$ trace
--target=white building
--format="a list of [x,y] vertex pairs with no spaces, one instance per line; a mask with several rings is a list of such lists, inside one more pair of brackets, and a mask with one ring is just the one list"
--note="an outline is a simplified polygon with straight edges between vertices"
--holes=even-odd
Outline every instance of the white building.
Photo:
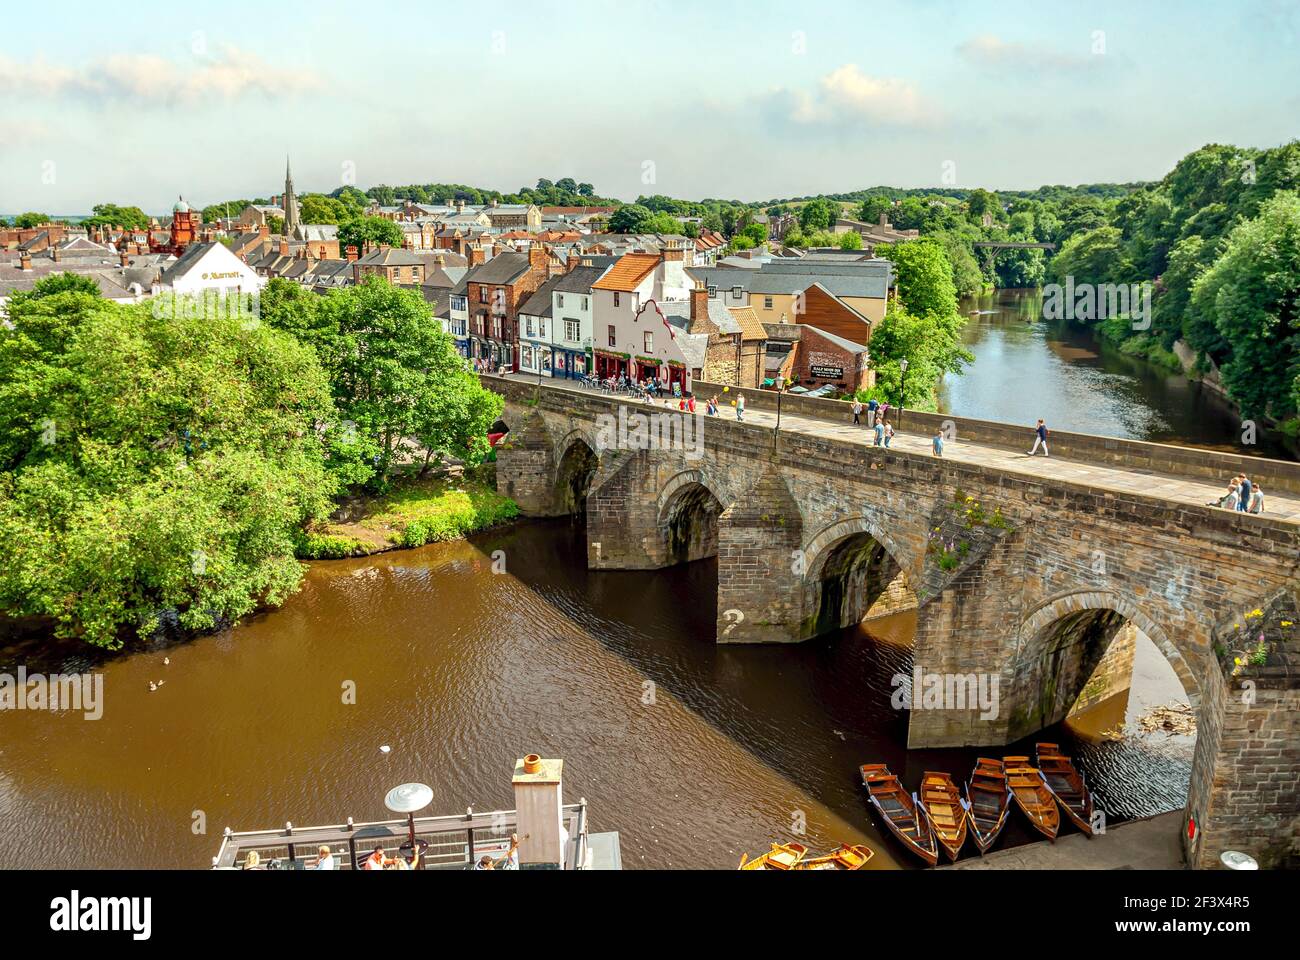
[[234,293],[257,293],[266,282],[252,268],[237,257],[222,242],[192,243],[176,261],[168,265],[161,275],[161,288],[176,294],[201,294],[213,292],[219,295]]

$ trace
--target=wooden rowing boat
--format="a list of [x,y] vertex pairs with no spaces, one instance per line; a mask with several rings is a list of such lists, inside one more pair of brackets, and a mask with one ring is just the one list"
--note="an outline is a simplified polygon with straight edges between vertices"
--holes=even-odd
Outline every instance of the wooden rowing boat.
[[745,870],[791,870],[807,855],[808,848],[801,844],[792,842],[785,844],[772,843],[770,851],[759,856],[752,860],[748,860],[748,855],[743,855],[738,869]]
[[800,870],[859,870],[874,856],[874,851],[864,845],[852,845],[842,844],[829,855],[801,860],[793,869]]
[[908,794],[899,781],[884,764],[869,764],[860,766],[860,774],[874,807],[888,828],[906,848],[932,866],[938,861],[937,839],[924,811],[918,807],[915,797]]
[[1093,835],[1092,819],[1094,807],[1093,799],[1082,774],[1077,771],[1070,759],[1062,754],[1058,744],[1044,742],[1035,745],[1039,769],[1046,784],[1069,819],[1083,832],[1089,836]]
[[990,849],[1004,828],[1009,815],[1011,799],[1008,789],[1005,769],[1002,760],[979,757],[966,788],[966,812],[970,822],[972,838],[982,855]]
[[920,788],[920,802],[939,842],[952,861],[957,860],[967,835],[967,821],[966,812],[957,787],[949,774],[943,772],[925,771]]
[[1009,756],[1004,758],[1004,767],[1010,792],[1017,805],[1037,830],[1054,841],[1060,826],[1060,813],[1055,799],[1037,769],[1030,765],[1028,756]]

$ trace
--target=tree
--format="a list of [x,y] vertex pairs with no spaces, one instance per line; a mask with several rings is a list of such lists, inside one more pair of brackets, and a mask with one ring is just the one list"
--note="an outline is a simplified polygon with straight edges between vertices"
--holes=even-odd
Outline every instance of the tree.
[[839,236],[838,246],[843,250],[861,250],[863,246],[861,235],[853,230],[849,230]]
[[[408,438],[417,437],[425,444],[455,450],[457,456],[473,456],[478,448],[462,438],[461,430],[485,435],[492,420],[480,422],[486,401],[475,397],[469,387],[478,383],[464,368],[464,361],[420,294],[396,287],[379,277],[368,277],[360,285],[334,290],[324,297],[309,293],[290,293],[283,285],[269,284],[262,303],[262,320],[314,347],[329,377],[339,417],[350,424],[360,448],[366,450],[373,472],[368,483],[376,489],[384,488]],[[439,416],[475,417],[462,426],[440,422]],[[433,396],[441,392],[449,394],[445,401]]]
[[377,216],[356,216],[340,224],[338,231],[340,248],[343,252],[350,246],[355,246],[359,252],[363,251],[368,243],[372,245],[386,244],[400,248],[404,242],[404,235],[400,227],[393,221]]
[[310,194],[303,197],[299,205],[301,222],[311,224],[340,224],[351,217],[348,207],[341,201],[327,196],[318,194]]
[[804,205],[800,211],[799,218],[800,224],[805,233],[814,230],[825,230],[831,227],[840,214],[840,209],[838,204],[826,198],[818,198]]
[[592,197],[595,195],[594,186],[590,183],[579,183],[577,190],[578,194],[584,197]]
[[575,180],[571,178],[562,178],[556,182],[555,187],[557,190],[567,194],[578,193],[578,186]]
[[15,228],[22,229],[30,229],[50,222],[50,218],[48,214],[33,212],[25,212],[14,217],[14,224]]
[[92,209],[93,216],[83,221],[84,225],[93,227],[118,226],[130,230],[144,230],[150,227],[150,218],[137,206],[122,207],[114,204],[97,204]]
[[646,227],[652,216],[651,211],[643,205],[637,204],[631,204],[620,207],[611,214],[609,221],[609,229],[616,233],[638,233],[649,232]]
[[10,301],[11,307],[27,301],[40,299],[64,293],[78,293],[98,298],[101,294],[97,283],[87,275],[67,272],[53,273],[35,282],[31,290],[14,294]]
[[317,425],[333,416],[326,379],[312,352],[281,332],[236,318],[155,310],[151,304],[124,306],[67,291],[9,306],[14,329],[0,328],[0,537],[6,545],[5,563],[0,566],[0,613],[49,619],[58,635],[115,650],[133,633],[148,637],[166,617],[186,629],[202,629],[243,616],[263,604],[278,604],[299,586],[303,570],[294,557],[296,535],[308,519],[327,515],[331,490]]
[[874,196],[866,198],[859,212],[859,219],[866,223],[873,224],[877,223],[882,215],[888,216],[893,205],[889,198],[882,196]]
[[[1288,191],[1279,193],[1261,206],[1258,217],[1238,225],[1231,233],[1221,256],[1194,283],[1190,310],[1201,319],[1210,320],[1230,349],[1220,369],[1225,387],[1247,417],[1280,416],[1296,412],[1300,374],[1300,196]],[[1197,343],[1199,350],[1210,345]]]
[[981,188],[977,188],[970,193],[967,202],[968,213],[971,220],[979,223],[985,214],[990,214],[995,220],[1002,211],[1001,205],[996,195]]

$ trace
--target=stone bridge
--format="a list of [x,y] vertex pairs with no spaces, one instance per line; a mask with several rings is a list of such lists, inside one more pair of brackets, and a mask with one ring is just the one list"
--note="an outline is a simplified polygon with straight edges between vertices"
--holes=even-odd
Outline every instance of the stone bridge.
[[905,607],[918,607],[913,662],[929,673],[999,677],[997,717],[982,720],[979,708],[910,710],[909,748],[1009,744],[1063,719],[1073,708],[1115,636],[1128,624],[1139,628],[1162,650],[1198,712],[1198,739],[1187,816],[1195,821],[1194,837],[1183,836],[1189,864],[1211,866],[1223,849],[1243,849],[1269,866],[1300,858],[1300,631],[1296,596],[1300,555],[1300,524],[1289,518],[1237,514],[1175,499],[1041,475],[1040,461],[1017,460],[1017,467],[929,456],[917,442],[885,450],[803,418],[787,417],[779,433],[768,424],[702,417],[701,436],[678,436],[677,449],[643,449],[644,425],[634,414],[672,412],[588,391],[485,376],[484,383],[507,398],[503,418],[511,430],[498,454],[498,489],[517,500],[524,515],[553,516],[586,511],[589,565],[601,569],[654,569],[716,555],[718,565],[717,642],[724,643],[798,642]]

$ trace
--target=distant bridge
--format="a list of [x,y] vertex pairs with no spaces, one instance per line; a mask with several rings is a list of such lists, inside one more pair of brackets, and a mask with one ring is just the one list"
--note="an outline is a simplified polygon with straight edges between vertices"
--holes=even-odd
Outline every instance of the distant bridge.
[[1032,249],[1055,250],[1057,245],[1051,242],[993,242],[973,242],[973,247],[977,249],[985,249],[997,251],[1011,249]]

